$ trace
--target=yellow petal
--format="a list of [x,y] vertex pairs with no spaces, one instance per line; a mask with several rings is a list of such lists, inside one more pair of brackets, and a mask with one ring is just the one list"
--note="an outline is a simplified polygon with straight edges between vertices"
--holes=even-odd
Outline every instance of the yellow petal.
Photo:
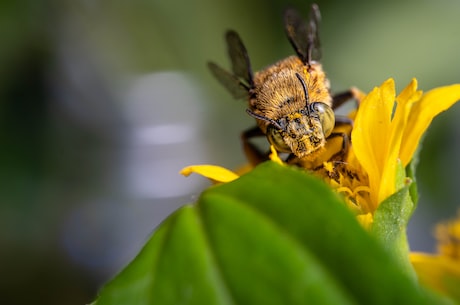
[[414,78],[404,90],[396,97],[397,105],[392,121],[395,125],[393,127],[395,133],[401,133],[405,130],[409,117],[411,110],[412,105],[420,99],[422,95],[423,91],[417,91],[417,80]]
[[271,160],[281,165],[285,164],[284,163],[280,158],[276,150],[273,145],[270,145],[270,148],[271,152],[269,156],[270,160]]
[[432,90],[423,95],[420,101],[414,104],[410,112],[407,125],[402,140],[404,144],[401,150],[400,157],[404,167],[410,162],[422,136],[430,124],[433,118],[450,107],[460,99],[460,84],[456,84],[450,86],[440,87]]
[[400,149],[403,144],[402,140],[404,131],[406,127],[411,107],[413,103],[419,99],[422,93],[421,91],[416,91],[417,87],[417,83],[416,79],[412,79],[411,83],[396,97],[397,104],[388,132],[389,139],[387,152],[384,157],[387,161],[382,172],[378,198],[379,202],[384,200],[396,191],[395,178],[396,173],[399,160]]
[[373,217],[371,213],[368,213],[359,215],[356,216],[358,221],[361,225],[361,226],[367,230],[370,230],[372,226],[373,222]]
[[185,176],[189,176],[190,174],[195,173],[201,175],[214,181],[221,182],[229,182],[234,180],[238,178],[239,176],[233,172],[225,168],[219,166],[211,165],[194,165],[183,168],[180,173]]
[[253,170],[254,169],[254,165],[250,163],[247,163],[235,169],[235,173],[239,176],[243,176],[242,175],[247,173]]
[[407,87],[403,89],[400,93],[396,98],[396,100],[399,104],[408,103],[412,103],[420,98],[420,97],[422,93],[421,91],[417,91],[418,81],[414,78],[413,78]]
[[421,282],[426,285],[444,294],[458,298],[460,298],[460,291],[457,289],[460,282],[460,262],[443,256],[431,255],[420,253],[410,253],[410,260]]
[[[372,191],[371,196],[374,210],[379,202],[379,188],[383,171],[388,161],[390,136],[389,131],[390,129],[391,117],[395,99],[394,79],[389,79],[382,84],[380,88],[375,88],[364,98],[359,107],[351,137],[352,137],[353,149],[357,159],[368,174],[370,187]],[[387,181],[391,185],[395,185],[394,181]]]

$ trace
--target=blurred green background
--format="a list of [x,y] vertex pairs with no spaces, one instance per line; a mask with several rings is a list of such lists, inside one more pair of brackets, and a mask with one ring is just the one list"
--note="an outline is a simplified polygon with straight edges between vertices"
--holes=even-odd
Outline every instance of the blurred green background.
[[[204,64],[210,59],[225,67],[229,66],[223,38],[224,31],[229,28],[237,30],[244,40],[255,70],[294,53],[283,33],[281,13],[287,5],[293,5],[307,17],[310,1],[219,0],[161,1],[155,0],[113,1],[67,0],[5,0],[0,3],[0,297],[1,304],[85,304],[93,300],[99,287],[125,265],[136,253],[160,221],[180,205],[191,202],[208,183],[200,177],[183,178],[177,173],[182,167],[195,163],[216,163],[232,169],[246,162],[239,141],[239,133],[254,123],[245,113],[244,101],[235,101],[212,77]],[[460,62],[457,55],[460,45],[460,1],[451,0],[345,1],[318,1],[323,18],[320,30],[323,50],[323,63],[336,93],[354,85],[366,92],[390,77],[395,77],[398,92],[415,76],[419,81],[419,87],[425,91],[435,87],[460,82]],[[459,206],[457,199],[460,147],[460,104],[436,119],[425,138],[418,175],[421,200],[408,232],[413,250],[434,251],[432,228],[437,219],[452,217]]]

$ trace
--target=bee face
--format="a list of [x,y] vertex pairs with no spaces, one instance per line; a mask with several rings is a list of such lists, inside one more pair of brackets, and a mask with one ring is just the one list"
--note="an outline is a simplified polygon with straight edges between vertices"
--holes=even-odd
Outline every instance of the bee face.
[[279,152],[293,152],[298,158],[302,159],[308,157],[325,146],[326,139],[331,133],[334,127],[335,120],[333,110],[327,104],[316,102],[297,112],[286,116],[268,125],[266,134],[269,141]]
[[296,113],[280,120],[279,124],[282,129],[273,125],[269,125],[267,131],[267,137],[270,143],[280,152],[295,152],[296,155],[301,158],[317,150],[325,144],[325,138],[319,120],[310,118],[306,115],[300,113]]
[[285,14],[285,28],[288,38],[297,54],[280,61],[256,73],[252,72],[247,52],[241,40],[236,32],[229,31],[226,36],[229,54],[232,64],[233,75],[213,63],[209,64],[211,71],[216,77],[236,98],[247,97],[249,102],[247,113],[255,118],[260,129],[266,136],[268,140],[278,151],[294,154],[297,158],[304,159],[315,158],[315,152],[320,151],[325,145],[327,139],[335,125],[335,117],[332,108],[332,99],[329,88],[329,82],[324,73],[320,64],[316,60],[319,56],[319,40],[318,36],[319,10],[317,6],[313,4],[308,24],[293,10],[287,10]]

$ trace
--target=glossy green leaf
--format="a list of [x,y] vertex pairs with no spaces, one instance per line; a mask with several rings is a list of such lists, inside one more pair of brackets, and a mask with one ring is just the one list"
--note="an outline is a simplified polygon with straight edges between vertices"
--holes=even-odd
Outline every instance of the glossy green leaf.
[[434,300],[427,300],[427,296],[406,271],[402,270],[396,258],[385,250],[379,242],[362,229],[336,193],[322,182],[300,170],[267,162],[233,182],[209,188],[201,196],[196,204],[185,206],[169,217],[158,229],[138,256],[122,272],[103,288],[95,304],[329,304],[433,304]]

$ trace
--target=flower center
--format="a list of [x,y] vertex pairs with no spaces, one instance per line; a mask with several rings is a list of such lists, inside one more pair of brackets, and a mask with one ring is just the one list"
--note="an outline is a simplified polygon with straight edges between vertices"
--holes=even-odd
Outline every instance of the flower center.
[[343,195],[348,206],[353,211],[358,215],[371,213],[373,212],[369,204],[370,200],[370,194],[371,190],[369,186],[367,175],[360,169],[352,166],[350,163],[341,161],[329,161],[324,163],[322,167],[313,172],[320,177],[339,193]]

